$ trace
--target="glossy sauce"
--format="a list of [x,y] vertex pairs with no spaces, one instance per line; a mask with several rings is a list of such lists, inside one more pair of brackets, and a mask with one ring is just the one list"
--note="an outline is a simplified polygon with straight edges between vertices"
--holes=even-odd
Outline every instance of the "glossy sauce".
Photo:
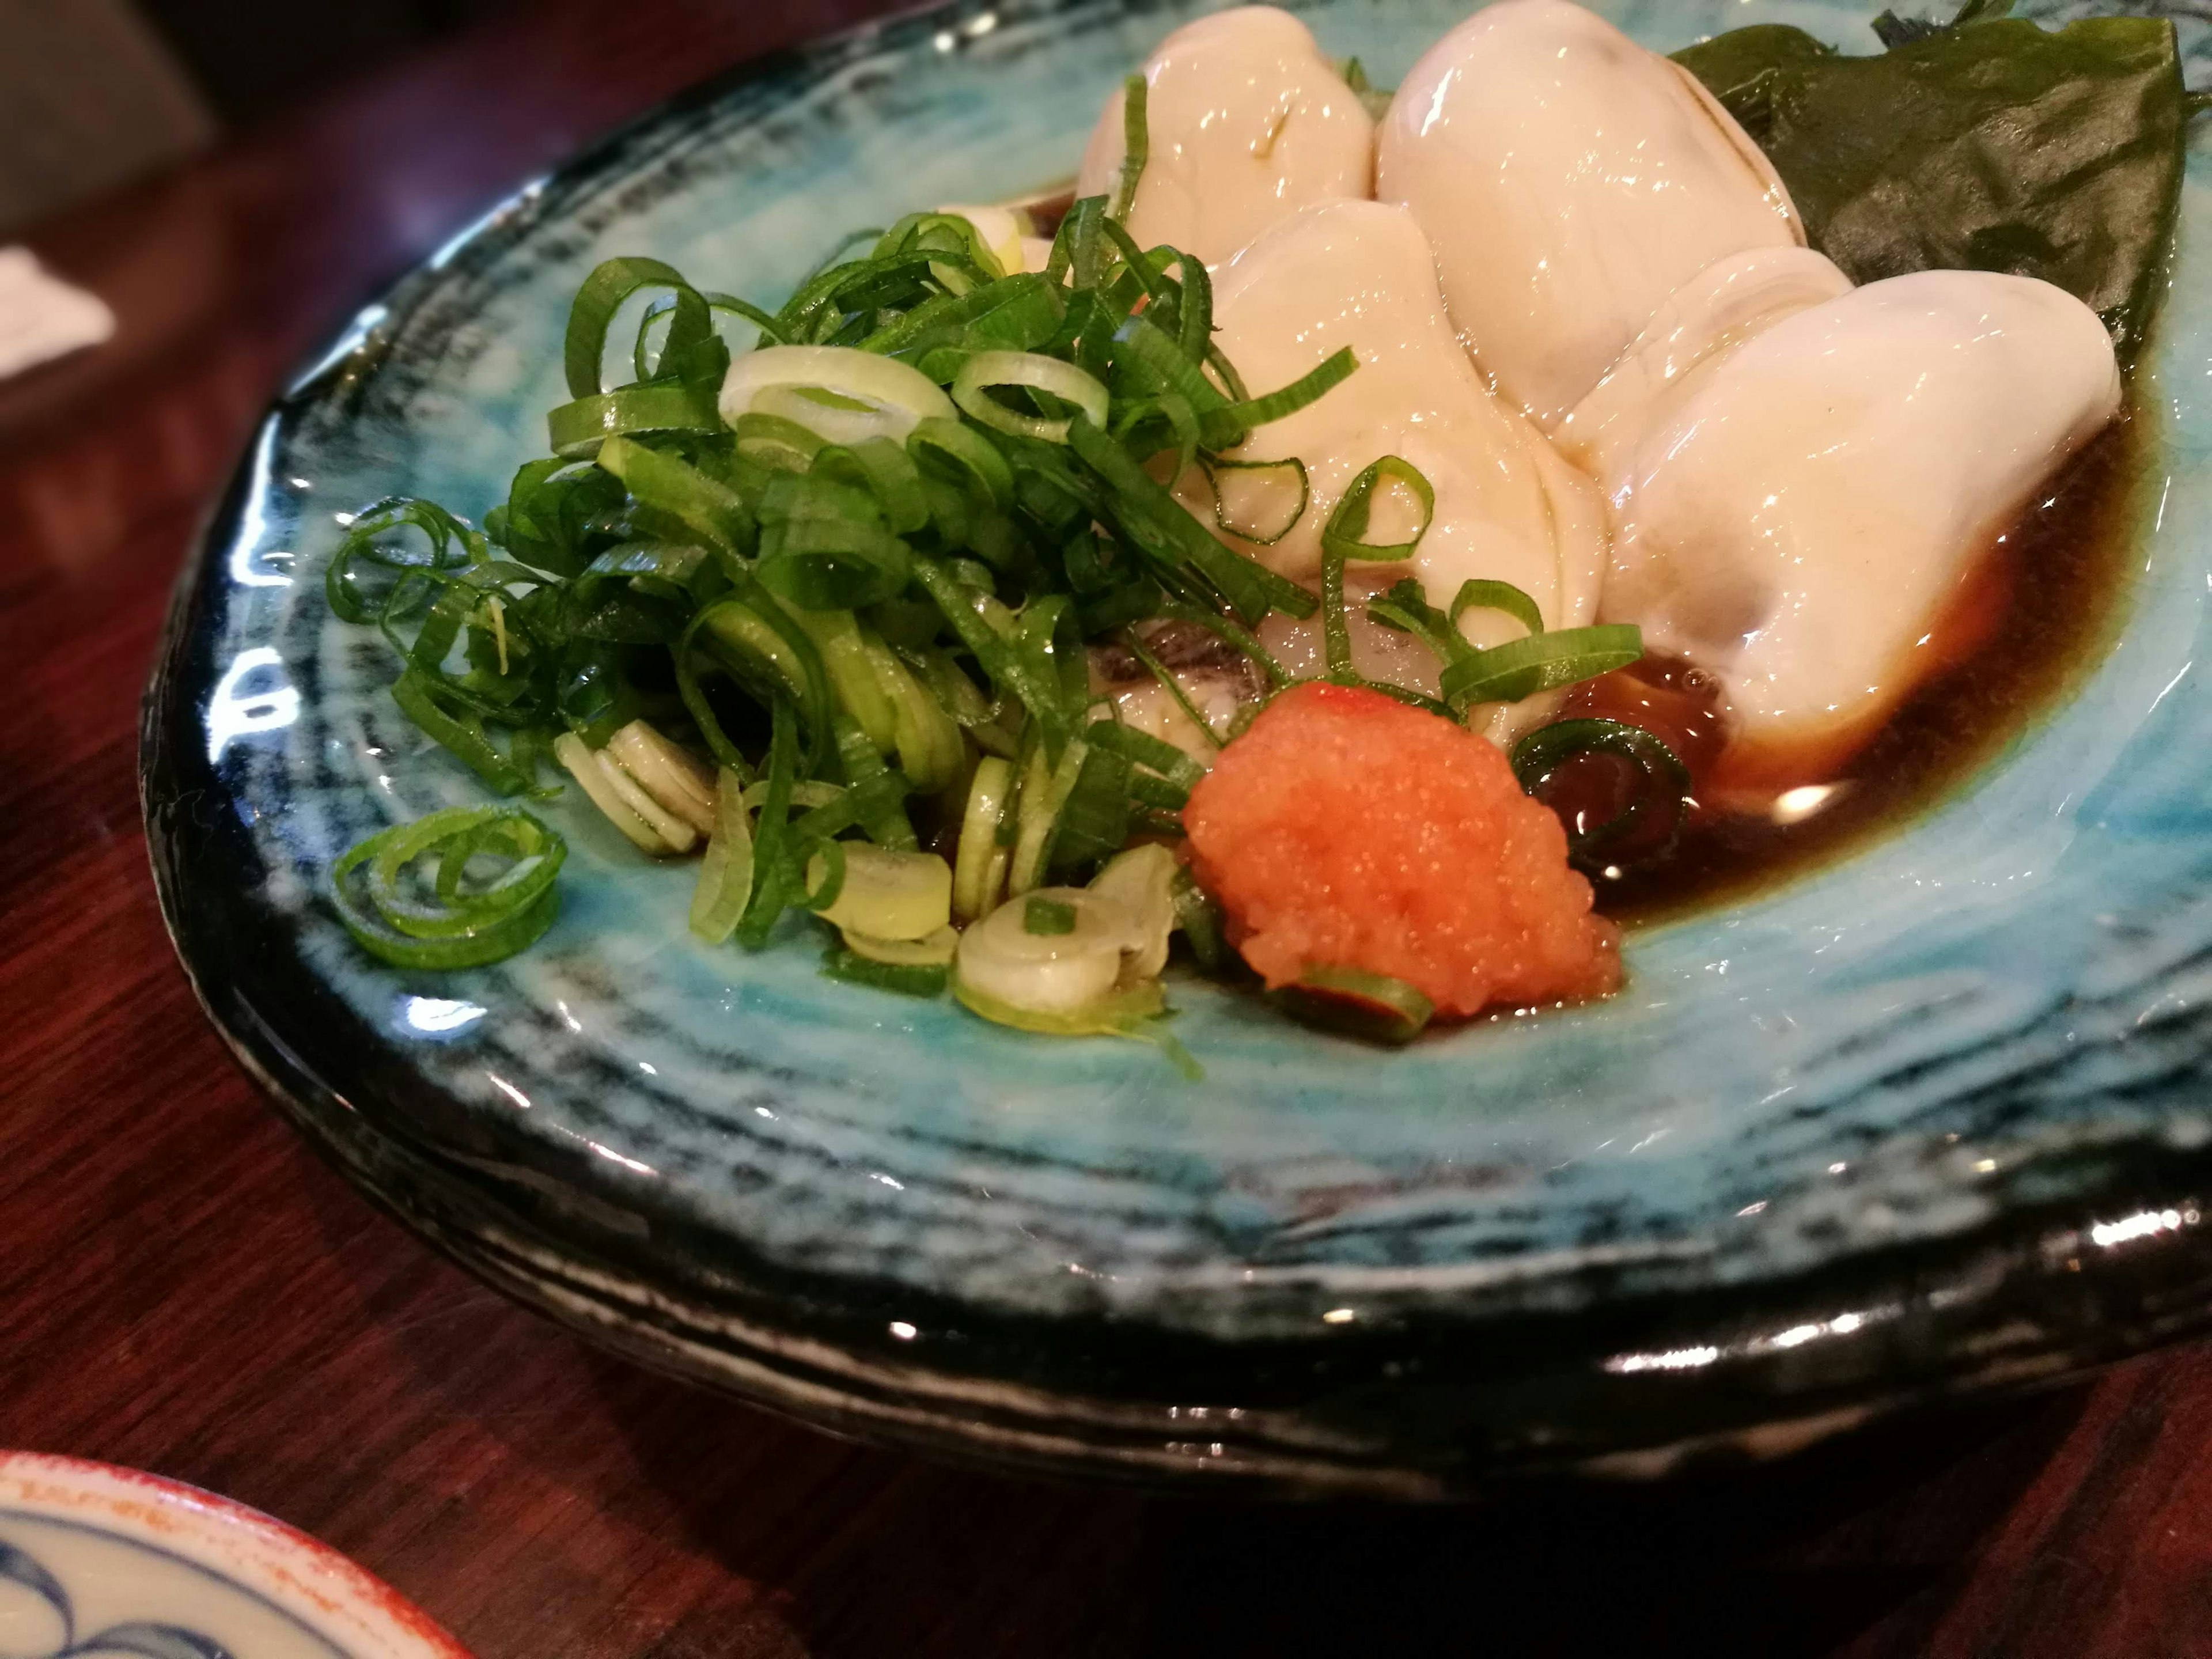
[[[1708,906],[1736,903],[1856,849],[1942,801],[2094,667],[2114,634],[2129,577],[2127,558],[2152,413],[2130,400],[2119,418],[2039,494],[2038,502],[1978,561],[1945,608],[1926,647],[1940,665],[1870,731],[1850,731],[1793,749],[1729,744],[1718,684],[1686,662],[1652,659],[1571,690],[1555,718],[1600,715],[1650,729],[1669,744],[1691,771],[1694,805],[1672,854],[1639,866],[1633,847],[1615,849],[1617,875],[1593,875],[1600,909],[1626,922],[1663,920]],[[1570,823],[1601,822],[1622,806],[1634,775],[1623,764],[1596,757],[1564,768],[1540,793]],[[1023,203],[1039,234],[1051,235],[1073,200],[1064,189]]]
[[[2132,409],[2075,460],[2013,529],[1996,541],[1947,608],[1929,645],[1943,664],[1857,747],[1750,754],[1728,751],[1717,685],[1686,664],[1650,661],[1575,689],[1562,716],[1599,715],[1648,728],[1674,745],[1692,773],[1693,808],[1673,854],[1644,866],[1593,876],[1601,908],[1620,919],[1651,920],[1712,904],[1730,903],[1847,853],[1942,800],[2093,667],[2111,640],[2119,613],[2148,416]],[[1564,770],[1545,795],[1563,817],[1605,817],[1626,779],[1605,762]]]

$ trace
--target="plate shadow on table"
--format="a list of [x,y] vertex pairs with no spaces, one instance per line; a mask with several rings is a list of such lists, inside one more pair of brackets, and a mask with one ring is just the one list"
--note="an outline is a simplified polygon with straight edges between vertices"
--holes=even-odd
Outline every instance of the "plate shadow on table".
[[1286,1504],[1144,1497],[1018,1481],[875,1449],[786,1446],[783,1456],[843,1465],[836,1481],[857,1503],[839,1536],[793,1580],[775,1558],[786,1547],[696,1478],[706,1448],[794,1432],[744,1409],[635,1377],[617,1361],[597,1362],[611,1422],[704,1547],[744,1577],[789,1586],[786,1615],[815,1659],[868,1659],[888,1651],[1080,1656],[1091,1659],[1249,1651],[1289,1656],[1474,1650],[1491,1653],[1809,1656],[1855,1651],[1915,1655],[1988,1534],[2040,1472],[2080,1415],[2084,1390],[1990,1405],[1876,1429],[1774,1464],[1706,1475],[1673,1486],[1566,1484],[1517,1487],[1476,1505],[1410,1509],[1367,1504]]
[[621,1640],[574,1649],[639,1659],[1163,1659],[1252,1651],[1281,1659],[1416,1651],[1877,1659],[1922,1655],[1981,1557],[2082,1417],[2087,1387],[1904,1418],[1768,1464],[1702,1473],[1668,1485],[1563,1482],[1510,1486],[1473,1505],[1425,1508],[1174,1498],[1018,1480],[839,1441],[605,1354],[426,1260],[394,1277],[393,1252],[412,1249],[318,1176],[333,1201],[318,1210],[326,1247],[363,1295],[355,1316],[412,1379],[414,1413],[497,1442],[508,1488],[559,1494],[566,1518],[517,1547],[529,1565],[476,1611],[492,1630],[621,1627]]

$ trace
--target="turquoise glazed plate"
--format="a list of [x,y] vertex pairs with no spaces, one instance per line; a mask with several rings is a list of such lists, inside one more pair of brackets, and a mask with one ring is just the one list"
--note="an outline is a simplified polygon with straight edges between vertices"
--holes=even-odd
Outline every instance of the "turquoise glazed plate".
[[[657,114],[504,205],[365,312],[272,410],[186,578],[147,708],[143,796],[161,896],[185,962],[216,1024],[297,1126],[368,1191],[489,1282],[620,1352],[838,1430],[1043,1469],[1153,1480],[1434,1496],[1504,1472],[1571,1468],[1656,1473],[1701,1453],[1777,1450],[1902,1404],[2062,1375],[2207,1325],[2212,1289],[2212,683],[2193,664],[2212,644],[2212,165],[2200,127],[2162,329],[2142,370],[2150,419],[2121,636],[2073,696],[1936,809],[1850,857],[1756,899],[1632,935],[1627,990],[1604,1006],[1475,1024],[1389,1054],[1304,1030],[1236,994],[1180,984],[1178,1034],[1208,1073],[1195,1087],[1139,1043],[1043,1040],[821,977],[809,923],[753,957],[686,934],[690,869],[651,864],[573,797],[544,809],[571,844],[560,919],[538,947],[496,968],[441,976],[386,970],[357,954],[319,896],[335,857],[376,828],[483,794],[394,708],[386,645],[327,612],[320,577],[350,508],[398,491],[481,514],[543,443],[568,298],[593,263],[622,252],[657,254],[707,286],[769,298],[787,289],[846,230],[939,201],[1014,196],[1064,176],[1106,91],[1197,3],[968,0],[749,69]],[[1842,0],[1613,0],[1605,9],[1656,49],[1758,20],[1871,46],[1865,12]],[[1386,83],[1466,9],[1462,0],[1342,0],[1299,7],[1331,52],[1360,54]],[[2202,82],[2207,27],[2184,20]]]

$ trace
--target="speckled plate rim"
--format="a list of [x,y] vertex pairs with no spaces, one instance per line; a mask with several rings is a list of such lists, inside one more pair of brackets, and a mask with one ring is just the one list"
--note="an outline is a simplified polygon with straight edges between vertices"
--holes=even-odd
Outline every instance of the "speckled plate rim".
[[194,1486],[144,1472],[64,1455],[32,1451],[0,1451],[0,1515],[15,1515],[77,1527],[124,1540],[187,1565],[255,1597],[356,1659],[471,1659],[467,1650],[421,1610],[357,1563],[305,1533],[251,1507]]
[[[827,1276],[785,1275],[764,1294],[688,1295],[659,1282],[614,1239],[542,1229],[523,1204],[488,1218],[480,1205],[496,1174],[368,1121],[251,1006],[201,980],[177,898],[181,873],[157,836],[154,860],[166,916],[210,1017],[293,1120],[372,1194],[440,1247],[510,1292],[647,1363],[727,1387],[827,1425],[1033,1467],[1157,1479],[1201,1471],[1298,1490],[1350,1487],[1411,1497],[1456,1489],[1473,1471],[1566,1466],[1652,1474],[1700,1451],[1771,1450],[1887,1409],[1967,1389],[2048,1380],[2212,1323],[2212,1259],[2196,1229],[2197,1194],[2212,1188],[2212,1156],[2151,1133],[2126,1133],[2093,1151],[2106,1167],[2094,1192],[2011,1206],[1987,1224],[1895,1249],[1865,1252],[1795,1279],[1577,1319],[1571,1337],[1537,1316],[1486,1332],[1493,1340],[1531,1336],[1542,1358],[1495,1387],[1482,1414],[1516,1431],[1468,1452],[1459,1473],[1377,1465],[1357,1436],[1340,1443],[1288,1412],[1233,1410],[1195,1440],[1175,1408],[992,1385],[882,1359],[880,1310],[869,1290]],[[588,176],[634,137],[746,82],[821,64],[883,25],[744,68],[680,98],[504,204],[395,289],[301,379],[295,397],[338,367],[378,321],[404,313],[454,250],[537,210],[550,186]],[[244,466],[185,579],[145,712],[143,791],[150,825],[163,788],[173,793],[191,758],[168,684],[184,657],[210,552],[244,507],[251,469]],[[1546,1423],[1545,1393],[1565,1385],[1634,1430],[1611,1448]],[[2132,1234],[2123,1250],[2083,1250],[2090,1230],[2120,1214],[2178,1218]],[[803,1331],[773,1317],[780,1298],[806,1303]],[[873,1333],[875,1345],[838,1343],[841,1323]],[[1841,1323],[1835,1310],[1856,1304],[1881,1314]],[[1790,1337],[1817,1327],[1824,1340],[1808,1352]]]

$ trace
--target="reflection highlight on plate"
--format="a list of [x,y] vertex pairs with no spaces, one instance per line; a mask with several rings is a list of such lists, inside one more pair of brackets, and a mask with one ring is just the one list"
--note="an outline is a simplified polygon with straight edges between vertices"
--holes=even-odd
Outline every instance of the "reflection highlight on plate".
[[2093,1244],[2107,1249],[2134,1240],[2148,1237],[2162,1231],[2178,1231],[2185,1225],[2193,1225],[2199,1218],[2197,1211],[2168,1208],[2159,1211],[2145,1211],[2113,1221],[2093,1224],[2088,1232]]
[[1692,1345],[1669,1350],[1620,1353],[1607,1358],[1602,1365],[1607,1372],[1617,1375],[1700,1370],[1723,1359],[1759,1356],[1791,1350],[1825,1338],[1847,1336],[1867,1327],[1896,1319],[1904,1311],[1902,1305],[1894,1304],[1841,1312],[1825,1319],[1802,1322],[1734,1343]]
[[463,1000],[410,995],[404,1000],[404,1018],[410,1028],[427,1034],[444,1035],[460,1030],[484,1015],[488,1010],[478,1005]]
[[[219,761],[229,744],[241,737],[284,729],[299,718],[301,696],[283,675],[283,659],[273,647],[256,647],[240,652],[225,671],[208,700],[204,714],[210,762]],[[247,684],[256,675],[269,670],[277,670],[275,684],[264,681],[256,690]]]

